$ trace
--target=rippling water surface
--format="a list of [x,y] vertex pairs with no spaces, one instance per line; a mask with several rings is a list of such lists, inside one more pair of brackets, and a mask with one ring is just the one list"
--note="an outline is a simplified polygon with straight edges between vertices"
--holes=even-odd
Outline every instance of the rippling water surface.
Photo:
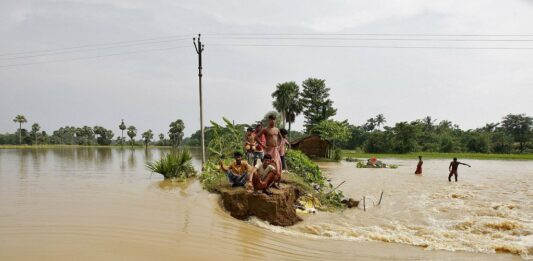
[[[517,161],[467,161],[473,168],[459,168],[459,184],[446,181],[448,161],[438,160],[425,160],[424,175],[420,177],[412,174],[416,161],[388,161],[401,165],[397,170],[356,169],[352,163],[329,163],[322,166],[335,182],[347,181],[341,188],[346,194],[355,198],[367,197],[367,212],[353,208],[340,213],[321,213],[305,216],[303,222],[290,228],[273,227],[255,219],[244,222],[233,219],[219,207],[217,196],[203,191],[197,181],[175,184],[164,181],[158,174],[152,175],[143,167],[146,161],[158,158],[166,150],[152,149],[148,151],[112,148],[60,148],[44,149],[0,150],[0,260],[70,260],[74,259],[93,260],[138,260],[215,259],[219,260],[274,259],[294,260],[355,259],[514,260],[531,259],[533,251],[533,162]],[[382,190],[384,194],[381,206],[373,207]],[[198,167],[198,156],[194,161]]]

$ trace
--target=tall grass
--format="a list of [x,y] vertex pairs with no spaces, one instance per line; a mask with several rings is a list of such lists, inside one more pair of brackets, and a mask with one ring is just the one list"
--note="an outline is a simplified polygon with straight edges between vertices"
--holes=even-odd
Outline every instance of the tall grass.
[[164,176],[165,179],[169,179],[173,178],[182,179],[197,175],[192,164],[192,156],[189,150],[185,149],[181,150],[174,150],[164,155],[161,159],[147,163],[146,168],[152,172],[158,173]]

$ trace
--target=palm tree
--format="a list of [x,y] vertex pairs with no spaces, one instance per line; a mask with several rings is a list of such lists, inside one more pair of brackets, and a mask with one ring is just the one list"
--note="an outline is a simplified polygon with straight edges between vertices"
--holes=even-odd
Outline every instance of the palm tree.
[[119,126],[119,130],[120,129],[122,133],[121,136],[121,145],[123,145],[124,140],[123,133],[126,128],[126,124],[125,126],[124,122],[122,118],[121,123]]
[[383,114],[378,114],[375,119],[375,122],[378,128],[386,122],[386,119]]
[[127,129],[127,134],[130,138],[131,144],[133,147],[134,143],[134,138],[137,134],[137,130],[135,126],[129,126]]
[[296,83],[292,81],[279,84],[276,87],[276,91],[272,92],[272,97],[276,99],[273,102],[273,106],[280,114],[282,119],[283,127],[285,127],[285,123],[288,123],[288,127],[289,141],[291,140],[291,124],[295,122],[296,116],[300,114],[303,108],[299,98],[300,96],[299,87]]
[[427,116],[423,118],[422,121],[424,124],[425,130],[432,130],[434,126],[434,121],[435,123],[436,119],[432,119],[432,117],[431,116]]
[[142,137],[144,140],[145,145],[145,149],[149,148],[148,147],[148,145],[153,138],[154,137],[153,133],[151,129],[149,129],[149,130],[143,133],[142,132]]
[[22,124],[27,122],[27,120],[24,115],[17,115],[13,120],[13,122],[19,123],[19,144],[21,144],[21,128]]
[[273,107],[281,114],[282,125],[284,128],[286,123],[289,116],[291,104],[298,103],[299,89],[298,85],[294,82],[285,82],[283,83],[277,84],[276,89],[272,94],[272,96],[275,100],[273,102]]

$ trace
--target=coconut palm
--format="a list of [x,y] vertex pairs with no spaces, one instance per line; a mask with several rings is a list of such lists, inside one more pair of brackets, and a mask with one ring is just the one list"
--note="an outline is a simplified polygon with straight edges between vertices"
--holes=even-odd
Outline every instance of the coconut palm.
[[27,122],[27,120],[24,115],[17,115],[13,120],[13,122],[19,123],[19,144],[21,144],[21,136],[22,124]]
[[434,121],[435,123],[436,119],[432,119],[432,117],[431,116],[427,116],[423,118],[422,121],[424,124],[425,131],[426,130],[432,130],[434,126]]
[[273,102],[273,106],[280,114],[282,122],[282,126],[285,127],[287,120],[291,103],[298,103],[299,89],[298,85],[294,82],[285,82],[277,84],[276,89],[272,94],[272,96],[275,100]]
[[378,114],[375,119],[375,120],[376,125],[379,129],[382,124],[386,123],[386,119],[383,114]]
[[284,82],[286,83],[281,83],[276,86],[276,91],[272,92],[272,97],[276,99],[273,102],[273,107],[280,113],[282,120],[283,128],[287,122],[288,123],[289,141],[290,137],[291,124],[294,123],[296,116],[302,112],[302,105],[299,100],[300,93],[299,90],[299,86],[294,82]]
[[122,118],[121,123],[119,126],[120,131],[121,129],[121,145],[123,145],[124,140],[123,133],[126,128],[127,128],[125,124],[124,125],[124,121]]

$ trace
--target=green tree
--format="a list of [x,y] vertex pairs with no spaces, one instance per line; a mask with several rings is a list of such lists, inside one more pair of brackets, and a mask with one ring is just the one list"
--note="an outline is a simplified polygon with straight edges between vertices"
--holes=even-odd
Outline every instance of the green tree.
[[169,126],[170,128],[168,134],[173,146],[177,148],[180,144],[183,138],[185,126],[182,120],[178,119],[170,124]]
[[273,101],[273,107],[280,113],[283,127],[284,129],[287,122],[289,123],[289,132],[290,130],[290,124],[294,122],[295,118],[301,111],[301,104],[299,101],[300,92],[299,94],[299,86],[295,82],[291,81],[277,84],[276,89],[277,90],[272,93],[272,97],[276,100]]
[[163,133],[161,133],[158,135],[159,139],[159,145],[162,146],[164,145],[164,138],[165,138]]
[[366,123],[362,126],[365,131],[369,132],[373,131],[376,127],[376,120],[373,118],[369,118],[371,119],[368,119]]
[[395,124],[395,125],[391,130],[393,137],[392,141],[393,145],[393,150],[398,153],[406,153],[418,150],[417,149],[417,139],[420,134],[420,130],[417,127],[416,123],[411,124],[407,122],[400,122]]
[[332,107],[333,101],[328,98],[330,89],[326,87],[325,80],[313,78],[309,78],[302,83],[303,90],[300,101],[303,109],[303,113],[306,120],[304,125],[308,134],[311,130],[316,125],[323,121],[328,119],[332,116],[336,115],[336,109]]
[[119,128],[121,131],[121,139],[120,144],[123,145],[124,139],[124,135],[123,137],[124,129],[125,131],[127,127],[126,126],[123,119],[121,121],[121,125],[120,123]]
[[142,136],[145,146],[146,150],[148,147],[148,145],[153,138],[154,136],[151,129],[149,129],[149,130],[143,133],[142,132]]
[[335,150],[336,144],[338,142],[343,142],[347,141],[350,137],[351,132],[350,131],[349,126],[346,120],[341,122],[332,120],[324,120],[312,128],[311,133],[320,135],[324,139],[329,141],[332,145],[331,150],[328,154],[331,158],[333,155],[331,152]]
[[502,123],[502,127],[507,133],[513,137],[514,141],[519,143],[519,151],[522,152],[524,151],[526,143],[531,140],[532,134],[533,118],[525,115],[526,114],[520,114],[512,115],[514,114],[509,114],[504,117]]
[[84,126],[80,128],[76,128],[76,131],[75,131],[77,143],[80,145],[92,145],[94,142],[95,138],[95,134],[93,128],[88,126]]
[[96,139],[97,143],[100,145],[110,145],[112,141],[112,138],[114,135],[112,131],[100,126],[95,126],[94,129],[94,134],[99,136]]
[[38,123],[34,123],[31,127],[31,130],[30,135],[32,138],[34,144],[38,144],[38,139],[41,133],[38,131],[40,131],[40,127]]
[[375,118],[375,123],[378,128],[380,128],[385,122],[386,124],[386,119],[383,114],[378,114]]
[[27,122],[27,120],[24,115],[18,115],[13,119],[13,123],[14,122],[19,124],[19,144],[22,144],[22,124]]
[[127,128],[127,135],[129,136],[130,140],[131,146],[133,146],[135,142],[134,143],[134,138],[137,134],[137,130],[135,126],[132,125]]

